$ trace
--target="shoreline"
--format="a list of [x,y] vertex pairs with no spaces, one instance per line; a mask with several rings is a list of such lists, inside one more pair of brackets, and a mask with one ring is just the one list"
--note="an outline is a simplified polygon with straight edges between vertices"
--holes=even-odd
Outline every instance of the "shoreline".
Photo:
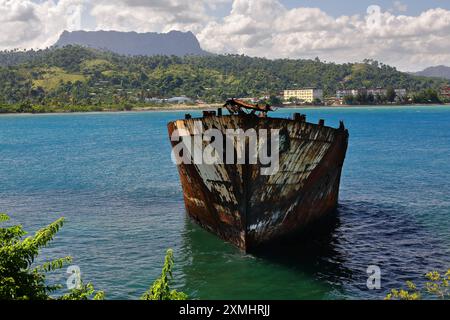
[[[85,114],[118,113],[133,113],[156,112],[172,112],[213,110],[222,107],[222,104],[207,104],[203,105],[174,105],[159,107],[141,107],[130,110],[118,110],[114,109],[94,111],[61,111],[36,113],[28,112],[21,113],[19,112],[10,112],[0,113],[0,116],[13,115],[54,115]],[[274,107],[275,111],[286,109],[321,109],[360,108],[392,108],[415,107],[436,107],[441,106],[443,107],[450,106],[450,103],[446,103],[442,104],[414,104],[392,105],[329,105],[325,106],[305,105],[290,105],[278,107]]]
[[441,104],[388,104],[366,105],[328,105],[316,106],[312,105],[290,106],[285,106],[278,108],[281,109],[311,109],[332,108],[337,108],[335,109],[344,108],[375,108],[380,107],[384,108],[407,107],[416,107],[439,106],[450,106],[450,103],[443,103]]

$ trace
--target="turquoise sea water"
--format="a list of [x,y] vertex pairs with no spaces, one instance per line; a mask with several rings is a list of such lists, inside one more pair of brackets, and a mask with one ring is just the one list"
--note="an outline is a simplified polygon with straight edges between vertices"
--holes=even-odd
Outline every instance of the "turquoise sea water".
[[[0,211],[9,213],[28,230],[33,231],[63,215],[67,218],[66,224],[44,256],[51,257],[74,256],[74,264],[79,265],[85,280],[106,291],[107,297],[117,299],[137,299],[159,274],[166,248],[174,248],[176,263],[176,287],[188,293],[192,298],[211,299],[351,299],[358,298],[379,299],[391,288],[401,286],[406,279],[420,281],[423,273],[434,268],[450,268],[450,107],[428,107],[330,108],[301,110],[313,123],[322,117],[329,125],[338,126],[339,120],[344,120],[350,132],[350,144],[343,174],[339,209],[331,227],[307,241],[256,256],[244,254],[193,224],[185,216],[181,190],[176,169],[170,160],[170,149],[166,127],[168,121],[183,117],[185,112],[120,113],[55,115],[0,115]],[[379,265],[382,271],[382,291],[369,291],[366,286],[368,265]],[[65,283],[67,276],[63,270],[52,274],[52,281]],[[287,117],[293,110],[277,111],[277,116]]]

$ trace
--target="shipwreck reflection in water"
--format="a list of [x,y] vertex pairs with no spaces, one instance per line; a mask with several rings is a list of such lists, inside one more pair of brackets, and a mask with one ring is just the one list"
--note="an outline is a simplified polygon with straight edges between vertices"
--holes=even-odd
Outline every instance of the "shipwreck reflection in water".
[[183,276],[186,284],[184,289],[193,297],[205,299],[233,298],[240,299],[323,299],[335,297],[340,290],[340,279],[345,277],[351,272],[345,269],[344,258],[335,247],[335,237],[336,229],[340,227],[339,213],[336,213],[315,229],[308,238],[296,238],[292,241],[282,242],[251,254],[245,254],[233,246],[219,239],[215,236],[205,231],[187,219],[183,247],[181,251],[183,256]]
[[[443,268],[441,261],[448,260],[449,249],[442,246],[438,237],[426,226],[414,219],[405,208],[367,202],[342,201],[336,213],[324,224],[303,236],[268,247],[253,254],[245,254],[189,221],[186,222],[182,252],[184,262],[182,266],[186,289],[194,298],[215,299],[326,299],[347,298],[382,299],[390,289],[402,287],[406,280],[415,279],[419,283],[426,271]],[[371,265],[378,265],[382,271],[382,289],[375,291],[368,290],[366,283],[368,277],[367,268]]]
[[332,285],[335,289],[339,287],[341,282],[352,277],[351,270],[347,269],[345,261],[345,254],[339,250],[339,244],[338,231],[341,227],[340,213],[339,209],[309,228],[300,232],[296,235],[279,241],[256,251],[253,255],[267,260],[296,269],[300,272],[305,272],[315,279],[320,280]]

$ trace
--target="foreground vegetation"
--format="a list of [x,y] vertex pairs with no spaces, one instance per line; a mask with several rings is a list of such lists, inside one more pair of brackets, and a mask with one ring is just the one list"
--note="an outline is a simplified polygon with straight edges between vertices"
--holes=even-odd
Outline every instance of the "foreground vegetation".
[[189,298],[185,293],[179,292],[175,290],[171,290],[169,285],[171,280],[173,279],[172,269],[174,264],[173,257],[173,251],[169,249],[166,255],[164,264],[161,275],[153,284],[149,289],[149,290],[142,295],[141,300],[185,300]]
[[[96,291],[91,283],[85,284],[81,282],[67,293],[60,296],[55,296],[56,292],[64,288],[60,285],[49,285],[46,280],[46,274],[62,268],[73,261],[71,257],[64,257],[38,265],[34,264],[40,250],[48,245],[65,222],[63,217],[38,231],[35,235],[24,238],[26,234],[21,225],[6,227],[0,227],[0,300],[102,300],[106,297],[103,291]],[[172,279],[173,257],[173,250],[168,250],[161,276],[154,283],[147,292],[143,293],[142,300],[186,300],[188,295],[170,289],[169,283]],[[0,224],[9,221],[9,216],[0,213]]]
[[447,84],[449,80],[420,77],[397,71],[395,68],[370,60],[359,63],[338,64],[322,62],[318,59],[312,60],[292,60],[286,59],[272,60],[235,55],[213,55],[201,57],[147,56],[128,57],[75,46],[69,46],[64,48],[22,52],[14,51],[0,52],[0,112],[60,112],[83,111],[122,110],[141,104],[152,104],[151,98],[169,98],[175,96],[184,96],[210,103],[221,103],[229,97],[247,97],[276,96],[284,89],[294,87],[308,87],[312,86],[324,89],[325,97],[334,96],[336,89],[370,87],[383,87],[404,88],[417,94],[416,102],[428,102],[427,90],[437,91],[442,85]]
[[450,289],[449,285],[450,281],[450,268],[446,273],[441,275],[439,272],[435,271],[430,272],[425,275],[427,281],[424,288],[418,288],[413,282],[409,281],[406,283],[407,289],[394,289],[386,296],[386,300],[419,300],[425,297],[446,300],[450,300]]

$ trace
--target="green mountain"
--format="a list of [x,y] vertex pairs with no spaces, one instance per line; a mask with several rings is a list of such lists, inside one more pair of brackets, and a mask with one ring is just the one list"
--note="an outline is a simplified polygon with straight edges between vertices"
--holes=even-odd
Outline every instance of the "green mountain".
[[10,51],[0,52],[0,105],[29,104],[52,107],[121,105],[143,103],[153,97],[166,98],[183,95],[208,102],[221,102],[230,97],[258,97],[264,95],[274,95],[287,88],[302,87],[322,87],[326,96],[334,96],[336,88],[384,87],[405,88],[412,92],[430,88],[439,89],[447,80],[422,77],[400,72],[392,67],[370,60],[355,64],[339,64],[323,62],[319,60],[272,60],[236,55],[218,55],[178,57],[174,56],[125,56],[77,46],[68,46],[61,48],[55,48],[37,51]]

